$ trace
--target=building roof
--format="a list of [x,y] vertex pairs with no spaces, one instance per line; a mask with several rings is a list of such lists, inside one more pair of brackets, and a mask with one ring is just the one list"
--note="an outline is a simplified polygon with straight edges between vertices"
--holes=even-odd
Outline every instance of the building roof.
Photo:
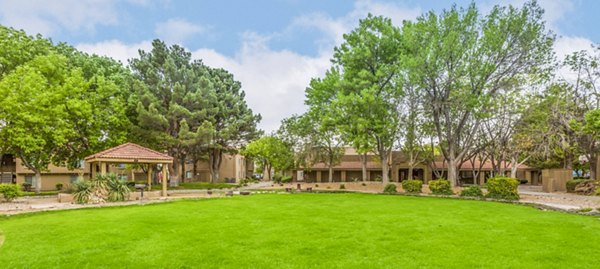
[[[460,170],[472,170],[474,166],[478,170],[481,164],[482,165],[481,169],[484,170],[491,170],[493,169],[491,161],[486,161],[482,164],[479,160],[474,161],[474,165],[469,161],[464,162],[460,168]],[[339,164],[333,166],[333,169],[340,170],[358,170],[362,169],[362,165],[360,161],[343,161]],[[373,161],[367,161],[367,169],[381,169],[381,163]],[[435,167],[438,169],[447,169],[448,167],[447,162],[443,161],[435,161]],[[321,162],[313,165],[310,169],[317,170],[328,169],[327,165]],[[506,169],[511,169],[511,163],[504,162],[500,165]],[[518,170],[525,169],[533,169],[533,168],[523,164],[518,166]],[[392,169],[392,165],[390,165],[390,169]]]
[[[478,169],[481,167],[482,170],[492,170],[493,168],[491,161],[486,161],[482,163],[478,160],[476,160],[472,163],[469,161],[464,162],[460,167],[460,170],[472,170],[473,168]],[[448,167],[447,162],[443,161],[435,161],[435,167],[438,169],[447,169]],[[502,162],[500,166],[506,169],[511,169],[512,165],[508,162]],[[530,169],[532,168],[526,165],[522,164],[517,167],[519,169]]]
[[[354,169],[358,170],[362,169],[362,163],[359,161],[342,161],[341,163],[334,166],[332,167],[335,169],[349,169],[347,170]],[[381,168],[381,164],[377,162],[372,161],[368,161],[367,164],[367,169],[376,169]],[[315,169],[328,169],[328,166],[321,162],[322,163],[316,163],[310,168]]]
[[149,149],[133,143],[126,143],[100,152],[86,157],[85,160],[88,161],[95,159],[111,159],[109,160],[120,159],[118,160],[126,159],[131,160],[135,162],[144,160],[161,161],[173,162],[173,157],[163,153]]

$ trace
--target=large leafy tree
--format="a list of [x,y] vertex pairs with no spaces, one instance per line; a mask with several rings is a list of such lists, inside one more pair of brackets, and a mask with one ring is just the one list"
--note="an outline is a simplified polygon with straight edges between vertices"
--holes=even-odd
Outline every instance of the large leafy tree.
[[71,131],[70,126],[60,118],[67,114],[63,106],[56,104],[64,104],[64,95],[72,88],[78,88],[85,82],[78,71],[71,73],[66,69],[67,61],[65,57],[55,54],[51,54],[43,56],[38,56],[27,63],[18,67],[0,81],[0,112],[2,123],[0,134],[5,150],[13,153],[21,159],[24,165],[35,173],[36,179],[36,191],[40,191],[42,186],[41,172],[47,169],[55,152],[65,145]]
[[257,125],[261,118],[260,114],[254,114],[245,101],[245,94],[241,87],[241,83],[235,80],[232,74],[223,69],[209,69],[208,72],[210,78],[209,85],[207,111],[206,121],[210,123],[213,128],[213,132],[207,145],[209,166],[211,174],[211,181],[215,182],[219,180],[219,171],[224,153],[235,153],[245,145],[259,136],[261,132],[257,129]]
[[315,135],[316,134],[312,128],[311,124],[307,115],[293,115],[290,117],[282,120],[281,125],[275,135],[286,144],[293,153],[293,168],[297,169],[302,168],[308,169],[314,164],[316,156],[315,155],[315,146],[317,145],[318,139]]
[[176,159],[170,169],[173,176],[184,178],[183,167],[188,156],[191,138],[189,132],[196,133],[198,129],[206,120],[208,106],[207,101],[210,92],[214,91],[211,87],[211,80],[208,67],[204,66],[200,61],[192,61],[190,53],[178,45],[168,46],[160,40],[154,40],[152,50],[148,52],[140,51],[139,58],[130,60],[130,66],[136,79],[132,85],[134,93],[128,102],[135,107],[130,114],[134,124],[131,134],[131,139],[149,147],[161,150],[165,150]]
[[339,118],[339,114],[336,112],[331,104],[333,101],[340,82],[340,74],[337,69],[333,68],[327,72],[324,78],[311,79],[310,85],[306,90],[307,99],[306,103],[310,108],[308,112],[303,115],[305,128],[310,130],[307,134],[313,145],[311,152],[315,162],[323,162],[328,168],[328,181],[333,183],[333,167],[341,162],[341,158],[344,153],[342,133],[338,124]]
[[265,170],[262,171],[267,171],[267,180],[271,180],[271,170],[280,171],[285,171],[293,166],[293,153],[288,145],[280,139],[274,136],[265,136],[253,141],[247,145],[245,149],[241,153],[244,155],[253,159]]
[[[400,117],[397,112],[402,92],[399,79],[399,61],[402,48],[400,40],[400,30],[392,24],[391,19],[371,15],[360,21],[357,28],[344,36],[344,43],[336,48],[332,61],[335,65],[318,86],[319,81],[313,81],[308,91],[309,104],[325,106],[329,104],[328,113],[318,113],[328,122],[336,126],[341,134],[342,139],[352,144],[361,154],[371,150],[377,153],[382,166],[383,183],[389,182],[389,165],[392,147],[397,140]],[[363,175],[365,170],[366,157],[363,166]]]
[[589,163],[590,178],[597,179],[597,164],[600,151],[600,142],[595,132],[594,124],[596,116],[596,110],[600,109],[600,48],[594,47],[590,52],[586,51],[576,52],[566,57],[564,64],[571,71],[576,74],[574,79],[566,79],[569,86],[564,87],[568,99],[563,102],[569,102],[567,109],[568,112],[562,117],[569,122],[565,127],[570,130],[577,145],[580,151],[586,158]]
[[438,14],[430,12],[420,17],[413,23],[406,23],[404,27],[404,39],[410,52],[408,56],[409,71],[424,93],[424,99],[441,147],[442,152],[448,164],[448,178],[454,186],[457,181],[457,168],[463,158],[472,147],[482,121],[487,116],[486,109],[506,83],[534,83],[545,74],[547,64],[551,61],[553,37],[546,29],[542,20],[543,10],[534,2],[528,2],[521,8],[496,6],[486,15],[482,17],[474,3],[464,9],[455,6]]
[[125,93],[124,89],[127,81],[128,73],[120,64],[110,59],[84,54],[65,44],[55,45],[40,36],[34,37],[28,36],[23,32],[0,26],[0,85],[2,107],[0,111],[2,144],[2,149],[19,157],[24,165],[36,173],[36,191],[41,189],[41,172],[47,169],[48,164],[65,165],[71,168],[78,167],[82,158],[91,153],[122,142],[127,132],[127,119],[124,113]]

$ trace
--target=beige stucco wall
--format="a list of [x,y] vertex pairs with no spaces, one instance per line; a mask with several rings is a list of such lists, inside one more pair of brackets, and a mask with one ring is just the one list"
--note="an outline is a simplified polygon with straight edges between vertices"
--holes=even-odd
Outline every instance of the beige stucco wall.
[[[42,187],[41,191],[47,191],[56,190],[56,183],[62,183],[63,187],[67,187],[71,182],[71,175],[77,176],[74,174],[49,174],[45,173],[47,174],[42,174]],[[32,174],[17,174],[16,179],[18,185],[24,184],[25,180],[25,176]],[[32,186],[32,191],[35,186],[36,185]]]
[[[245,157],[238,154],[234,155],[224,154],[222,160],[221,165],[219,171],[220,181],[222,181],[226,178],[234,178],[239,181],[249,176],[247,173],[247,169],[248,169]],[[186,176],[186,181],[192,180],[197,181],[206,182],[210,181],[211,176],[208,161],[199,161],[196,165],[197,174],[192,178],[187,178]],[[186,164],[185,169],[187,176],[187,172],[193,172],[193,164]]]

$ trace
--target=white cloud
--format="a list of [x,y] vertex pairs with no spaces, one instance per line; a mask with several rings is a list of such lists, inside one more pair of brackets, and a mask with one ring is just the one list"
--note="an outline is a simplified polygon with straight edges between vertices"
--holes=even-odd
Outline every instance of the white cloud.
[[44,35],[49,35],[63,29],[70,31],[94,31],[96,25],[115,25],[118,21],[118,11],[114,0],[90,0],[86,1],[76,0],[48,1],[38,0],[24,1],[0,1],[0,22],[4,25],[10,26],[19,29],[23,29],[30,34],[40,33]]
[[313,13],[295,18],[287,31],[293,32],[295,27],[311,27],[319,30],[326,34],[326,40],[321,40],[322,45],[329,47],[341,44],[343,40],[343,34],[350,32],[353,28],[357,27],[360,19],[364,18],[370,13],[377,16],[380,15],[390,18],[394,24],[401,25],[402,21],[414,19],[422,13],[420,8],[410,8],[399,5],[395,3],[387,2],[378,2],[370,0],[360,0],[355,2],[353,10],[344,16],[335,18],[323,13]]
[[195,58],[201,59],[208,65],[212,67],[221,67],[232,73],[242,84],[242,88],[246,93],[247,102],[254,112],[262,115],[263,119],[260,126],[265,131],[269,132],[277,129],[282,119],[295,113],[300,114],[306,110],[304,103],[304,91],[313,77],[322,76],[330,64],[329,60],[330,54],[323,54],[316,57],[305,56],[286,50],[273,50],[268,47],[264,38],[253,34],[246,34],[240,51],[232,58],[219,53],[212,49],[199,49],[192,53]]
[[195,35],[201,34],[206,32],[207,28],[203,26],[197,25],[189,22],[183,19],[177,18],[172,18],[165,22],[159,23],[156,26],[155,32],[157,36],[165,41],[170,44],[176,43],[177,44],[183,44],[187,40]]
[[74,46],[79,50],[89,53],[94,54],[111,57],[122,62],[125,66],[128,62],[127,60],[138,56],[138,50],[141,49],[147,51],[151,50],[152,46],[150,41],[144,41],[132,44],[126,44],[120,41],[116,40],[110,40],[97,43],[82,43]]
[[[593,42],[587,38],[581,37],[566,37],[562,36],[558,37],[554,45],[554,49],[556,56],[559,61],[563,61],[567,55],[572,54],[570,53],[586,50],[591,51]],[[561,67],[557,72],[557,76],[568,81],[572,81],[576,78],[577,74],[566,67]]]
[[[248,104],[255,112],[260,113],[263,117],[260,127],[268,132],[276,130],[279,126],[281,120],[294,114],[300,114],[306,111],[305,101],[305,90],[312,78],[323,76],[325,72],[331,65],[330,61],[333,51],[333,46],[341,44],[343,34],[348,32],[358,25],[358,20],[365,17],[369,13],[390,17],[395,24],[401,24],[402,20],[416,18],[420,13],[420,9],[407,8],[391,3],[383,3],[371,1],[358,1],[351,12],[343,16],[334,18],[321,13],[314,13],[294,19],[290,26],[281,33],[275,33],[267,36],[249,32],[242,36],[243,41],[240,50],[231,58],[212,49],[203,48],[194,51],[193,56],[202,60],[208,65],[214,67],[221,67],[233,73],[236,79],[242,83],[242,88],[246,93]],[[293,34],[299,27],[316,28],[325,34],[324,40],[320,40],[322,46],[317,56],[306,56],[287,50],[272,50],[268,44],[271,39],[276,38],[280,35]]]

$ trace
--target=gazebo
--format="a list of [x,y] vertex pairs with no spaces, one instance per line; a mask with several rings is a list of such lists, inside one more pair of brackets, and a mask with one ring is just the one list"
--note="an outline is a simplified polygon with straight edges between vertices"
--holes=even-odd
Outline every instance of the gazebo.
[[148,184],[148,188],[150,188],[152,183],[152,165],[158,164],[162,164],[162,196],[167,196],[167,176],[168,170],[166,166],[173,163],[173,158],[170,156],[141,146],[133,143],[126,143],[121,145],[120,145],[86,157],[84,161],[90,163],[90,174],[91,178],[95,177],[97,173],[103,174],[107,173],[110,164],[147,164],[148,166],[147,176]]

